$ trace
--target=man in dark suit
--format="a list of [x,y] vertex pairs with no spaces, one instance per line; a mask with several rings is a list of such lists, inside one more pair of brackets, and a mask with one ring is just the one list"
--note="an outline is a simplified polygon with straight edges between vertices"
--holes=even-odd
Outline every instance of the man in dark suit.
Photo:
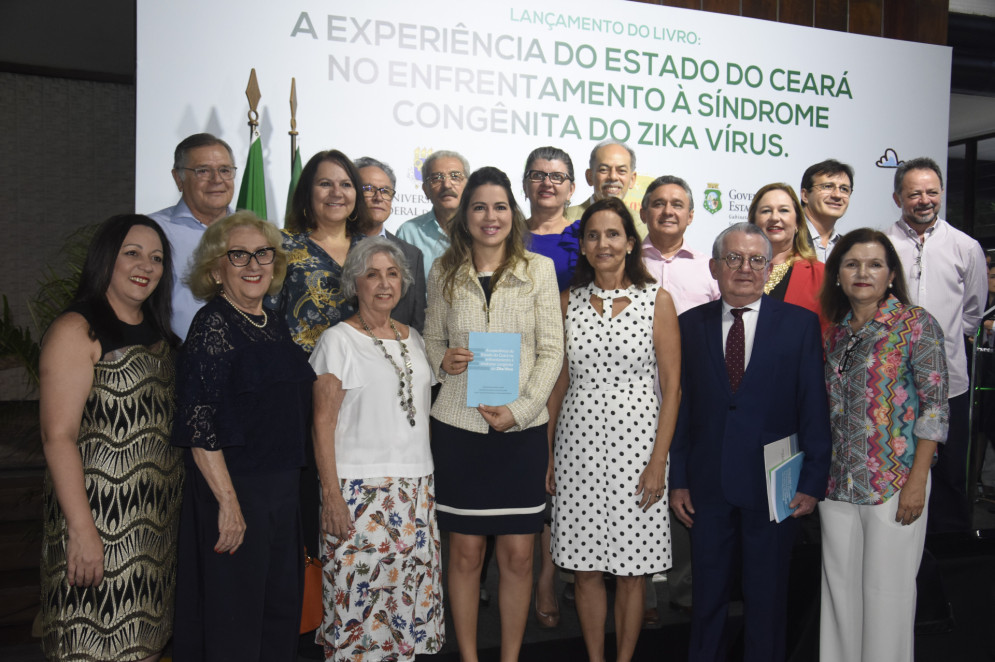
[[[693,609],[689,660],[696,661],[725,660],[726,646],[722,636],[738,561],[741,557],[746,662],[784,660],[787,586],[790,555],[799,517],[811,513],[826,491],[830,454],[830,436],[819,321],[813,312],[763,296],[763,287],[770,271],[771,245],[760,229],[746,222],[726,228],[715,240],[709,267],[723,298],[691,309],[679,316],[682,344],[682,402],[670,459],[671,506],[679,519],[692,529]],[[769,517],[763,447],[767,444],[797,433],[798,447],[805,453],[792,517],[778,524]]]
[[422,250],[402,240],[384,228],[384,223],[392,212],[392,203],[396,190],[396,177],[389,165],[369,157],[360,157],[355,163],[363,183],[363,191],[373,224],[366,232],[366,236],[383,236],[397,245],[402,251],[414,281],[390,315],[393,319],[413,327],[421,333],[424,326],[426,303],[426,285]]

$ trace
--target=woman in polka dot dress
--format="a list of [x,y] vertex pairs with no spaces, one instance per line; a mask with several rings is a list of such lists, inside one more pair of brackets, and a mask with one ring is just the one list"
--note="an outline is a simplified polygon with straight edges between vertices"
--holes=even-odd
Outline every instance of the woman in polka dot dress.
[[[614,614],[619,662],[631,660],[642,623],[645,576],[668,569],[671,564],[667,487],[667,457],[679,408],[680,342],[676,311],[669,293],[657,286],[642,265],[639,240],[630,212],[621,201],[611,198],[594,203],[581,218],[581,255],[571,287],[561,298],[566,330],[566,354],[564,366],[549,402],[551,461],[546,488],[555,495],[552,531],[553,560],[559,567],[575,570],[576,604],[589,657],[593,661],[604,659],[604,631],[607,603],[603,572],[617,576]],[[653,385],[658,376],[662,398],[658,398]]]

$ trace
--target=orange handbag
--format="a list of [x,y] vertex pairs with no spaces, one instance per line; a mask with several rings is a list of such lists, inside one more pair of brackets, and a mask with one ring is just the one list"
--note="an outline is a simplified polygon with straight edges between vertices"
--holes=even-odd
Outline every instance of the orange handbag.
[[322,567],[319,560],[308,555],[305,548],[305,561],[304,584],[301,619],[299,632],[302,634],[316,630],[321,625],[323,617],[322,590]]

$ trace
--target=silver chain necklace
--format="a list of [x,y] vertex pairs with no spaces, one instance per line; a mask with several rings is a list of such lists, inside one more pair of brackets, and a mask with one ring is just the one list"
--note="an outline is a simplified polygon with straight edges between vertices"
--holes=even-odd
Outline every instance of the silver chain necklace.
[[399,367],[387,350],[382,340],[377,337],[365,321],[361,314],[357,313],[358,318],[364,329],[374,342],[383,352],[385,357],[392,365],[399,379],[399,388],[398,393],[401,409],[406,412],[408,421],[411,426],[415,426],[415,416],[416,410],[413,399],[413,375],[412,364],[409,353],[393,320],[389,318],[389,324],[400,346],[401,357],[405,365],[404,371]]

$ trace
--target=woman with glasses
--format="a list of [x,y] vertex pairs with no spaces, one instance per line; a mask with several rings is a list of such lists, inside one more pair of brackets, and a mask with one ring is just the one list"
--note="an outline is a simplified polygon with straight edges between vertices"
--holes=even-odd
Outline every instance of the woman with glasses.
[[305,441],[310,423],[312,382],[316,379],[305,354],[291,339],[284,320],[263,307],[263,299],[281,288],[287,261],[278,229],[246,210],[209,225],[195,251],[188,283],[195,297],[207,302],[195,316],[177,363],[177,412],[172,444],[185,448],[187,473],[181,517],[177,599],[173,649],[176,660],[214,660],[296,661],[302,599],[303,559],[298,483],[304,461]]
[[[552,260],[525,250],[523,239],[528,231],[512,192],[509,178],[497,168],[484,167],[470,175],[456,214],[450,223],[450,247],[434,264],[429,275],[425,339],[430,365],[443,385],[432,409],[431,437],[440,530],[449,531],[448,596],[462,662],[477,662],[476,631],[481,571],[487,535],[495,535],[499,572],[499,606],[501,618],[501,661],[517,661],[528,617],[531,589],[534,535],[542,531],[545,507],[544,478],[548,463],[546,402],[563,360],[563,332],[557,304],[557,290]],[[468,401],[468,374],[475,357],[468,345],[473,332],[501,333],[518,349],[517,396],[502,404],[483,404],[477,396]]]
[[[566,219],[565,211],[575,190],[573,165],[570,156],[563,150],[550,146],[534,149],[528,156],[523,177],[523,188],[530,205],[531,216],[527,220],[531,236],[530,250],[553,260],[556,271],[557,283],[560,291],[566,290],[571,280],[577,261],[579,242],[579,218],[575,223]],[[552,590],[551,578],[549,589]]]
[[350,247],[371,222],[360,176],[352,161],[343,153],[334,149],[316,153],[303,168],[287,213],[282,245],[287,254],[287,275],[278,297],[269,302],[270,307],[275,307],[288,326],[293,340],[309,354],[323,331],[353,314],[353,309],[346,301],[341,288],[341,271]]
[[174,415],[173,391],[175,335],[170,331],[172,268],[171,247],[159,225],[146,216],[122,215],[105,221],[92,238],[73,303],[53,321],[43,337],[40,360],[40,424],[46,465],[41,571],[42,650],[48,660],[156,660],[172,634],[177,530],[183,471],[181,454],[168,443]]
[[823,283],[824,265],[817,259],[799,201],[793,187],[784,183],[773,183],[761,187],[754,197],[748,212],[748,221],[761,228],[773,246],[772,269],[764,288],[764,293],[779,300],[800,306],[819,314],[824,331],[828,323],[823,318],[818,296]]
[[943,333],[938,323],[922,308],[910,304],[900,260],[890,240],[880,231],[865,228],[850,232],[837,243],[826,262],[826,282],[820,297],[825,316],[832,324],[826,336],[826,381],[830,402],[832,456],[826,500],[819,505],[822,534],[823,573],[820,639],[823,662],[863,660],[912,660],[916,581],[925,539],[931,463],[938,445],[946,440],[948,424],[948,379]]

